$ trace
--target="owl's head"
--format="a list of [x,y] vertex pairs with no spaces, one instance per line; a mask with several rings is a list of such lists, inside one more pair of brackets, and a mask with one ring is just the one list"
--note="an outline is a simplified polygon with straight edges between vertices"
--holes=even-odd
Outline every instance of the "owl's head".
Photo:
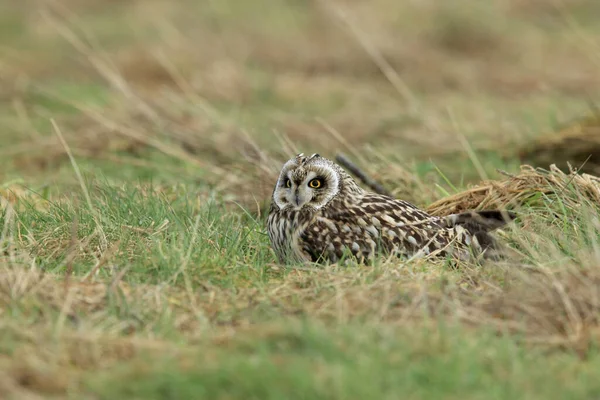
[[298,154],[284,164],[281,171],[273,193],[273,202],[281,209],[293,209],[298,210],[306,208],[317,210],[329,203],[335,197],[350,186],[360,190],[349,175],[339,166],[333,162],[317,154],[307,157],[302,154]]

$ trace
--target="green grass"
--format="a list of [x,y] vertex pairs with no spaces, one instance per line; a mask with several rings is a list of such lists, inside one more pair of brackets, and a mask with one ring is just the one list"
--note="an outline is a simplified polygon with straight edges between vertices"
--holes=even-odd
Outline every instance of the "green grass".
[[[342,5],[350,19],[345,23],[335,11],[320,4],[283,0],[250,6],[243,0],[211,2],[124,2],[110,6],[98,1],[68,1],[56,6],[3,5],[0,20],[0,375],[0,398],[178,399],[381,398],[553,399],[598,397],[599,237],[597,186],[585,180],[545,173],[519,175],[529,194],[521,200],[519,223],[502,235],[515,254],[507,263],[453,266],[443,261],[380,261],[371,266],[278,266],[265,231],[266,214],[276,171],[295,150],[331,156],[343,150],[399,196],[424,207],[482,180],[477,165],[490,179],[504,179],[495,169],[519,173],[519,149],[563,123],[588,112],[589,93],[600,87],[597,77],[597,24],[592,24],[595,0],[576,0],[556,9],[543,4],[501,0],[469,10],[386,0]],[[409,89],[410,102],[381,71],[380,55]],[[55,120],[83,176],[80,181],[50,121]]]
[[508,340],[484,333],[475,338],[456,327],[439,327],[414,331],[381,327],[348,326],[340,329],[326,329],[309,325],[300,325],[268,336],[233,344],[225,351],[215,351],[203,346],[183,361],[170,359],[159,362],[144,357],[117,368],[120,379],[115,382],[113,371],[91,379],[86,384],[98,391],[103,399],[126,398],[174,399],[185,398],[239,398],[262,399],[296,398],[301,399],[360,399],[371,397],[386,399],[457,398],[480,399],[528,398],[537,399],[588,398],[599,395],[600,387],[594,378],[599,358],[583,363],[573,354],[546,356],[538,351],[526,351]]
[[[189,264],[188,271],[196,279],[210,281],[218,276],[218,271],[237,265],[261,265],[273,261],[267,247],[268,239],[263,231],[262,221],[255,222],[242,213],[225,212],[222,206],[212,196],[197,192],[191,187],[171,187],[160,190],[151,186],[128,188],[99,183],[90,183],[92,200],[90,210],[84,197],[78,195],[47,201],[40,200],[37,194],[32,193],[33,201],[22,203],[23,212],[17,213],[21,234],[35,242],[37,264],[47,272],[64,273],[64,260],[71,250],[67,244],[72,240],[89,239],[87,255],[77,260],[75,273],[83,273],[92,267],[95,257],[94,251],[103,251],[104,242],[111,244],[120,243],[112,262],[130,267],[128,276],[136,281],[158,283],[167,280],[184,264]],[[33,202],[42,202],[44,209],[37,209]],[[14,223],[3,218],[0,222],[3,226]],[[243,268],[238,272],[243,275]]]
[[[5,365],[17,382],[25,372],[36,377],[23,383],[24,390],[69,392],[76,397],[94,393],[101,398],[362,398],[366,396],[422,398],[453,397],[480,398],[590,398],[600,391],[594,376],[599,358],[593,339],[583,361],[577,347],[550,351],[522,343],[538,337],[556,341],[548,325],[563,324],[561,304],[548,303],[550,315],[544,310],[548,288],[543,281],[539,291],[509,266],[457,270],[443,263],[380,264],[373,266],[290,268],[277,267],[262,226],[265,220],[223,208],[218,198],[201,194],[184,185],[162,188],[143,185],[116,186],[98,181],[89,183],[92,213],[82,195],[60,196],[23,191],[13,214],[6,211],[2,217],[5,274],[12,270],[1,283],[5,327],[0,346],[16,362]],[[592,251],[600,236],[597,226],[589,226],[588,212],[598,209],[569,187],[559,197],[541,196],[520,213],[532,225],[527,234],[513,232],[512,247],[521,251],[526,264],[555,271],[584,268],[582,274],[597,274]],[[524,285],[525,292],[505,293],[509,299],[523,295],[524,303],[539,308],[539,316],[524,314],[495,321],[498,329],[486,326],[485,318],[477,317],[477,327],[461,324],[476,291],[482,290],[481,282],[507,288]],[[558,275],[577,307],[589,294]],[[44,379],[56,380],[56,373],[70,378],[59,387],[46,388]],[[467,278],[466,300],[452,300]],[[94,269],[93,285],[75,283]],[[476,309],[496,317],[490,302]],[[46,280],[27,270],[32,266],[48,275]],[[72,295],[60,279],[70,274]],[[540,318],[548,318],[533,332],[528,328]],[[524,327],[521,334],[509,334],[515,325]],[[572,207],[576,201],[587,203],[580,211]],[[511,307],[499,313],[510,315]],[[37,345],[47,350],[38,354]]]

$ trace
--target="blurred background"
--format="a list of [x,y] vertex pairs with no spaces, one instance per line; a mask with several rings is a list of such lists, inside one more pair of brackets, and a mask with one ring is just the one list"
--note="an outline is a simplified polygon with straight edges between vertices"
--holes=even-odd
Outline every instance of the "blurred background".
[[[399,194],[410,186],[414,176],[424,181],[441,170],[453,181],[470,182],[495,175],[496,168],[516,170],[522,161],[546,167],[552,162],[583,162],[593,153],[598,129],[593,116],[600,85],[600,3],[596,0],[457,0],[450,2],[430,0],[253,0],[140,0],[83,0],[3,2],[0,6],[0,173],[3,182],[20,179],[30,182],[75,182],[65,149],[56,131],[60,130],[67,144],[84,169],[116,181],[192,182],[210,187],[235,199],[252,192],[253,201],[268,198],[279,164],[295,151],[333,156],[343,150]],[[587,136],[587,143],[574,149],[572,134]],[[571,142],[562,141],[565,125]],[[587,123],[571,122],[588,115]]]

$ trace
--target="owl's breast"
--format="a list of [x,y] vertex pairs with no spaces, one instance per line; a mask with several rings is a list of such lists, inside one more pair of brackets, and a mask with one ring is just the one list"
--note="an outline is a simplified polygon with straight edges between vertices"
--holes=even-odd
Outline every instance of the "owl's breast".
[[277,210],[273,209],[270,214],[267,222],[268,232],[272,246],[278,258],[281,263],[299,261],[306,261],[310,259],[304,252],[300,245],[299,240],[302,234],[310,224],[314,217],[314,212],[306,210]]

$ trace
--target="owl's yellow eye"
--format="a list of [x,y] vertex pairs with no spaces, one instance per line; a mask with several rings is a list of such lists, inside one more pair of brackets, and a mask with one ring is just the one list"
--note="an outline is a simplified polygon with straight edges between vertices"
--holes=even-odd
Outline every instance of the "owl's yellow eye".
[[285,182],[286,189],[287,188],[291,188],[292,186],[291,180],[290,179],[286,179]]
[[309,187],[316,189],[321,187],[323,183],[321,179],[317,178],[313,179],[309,182]]

